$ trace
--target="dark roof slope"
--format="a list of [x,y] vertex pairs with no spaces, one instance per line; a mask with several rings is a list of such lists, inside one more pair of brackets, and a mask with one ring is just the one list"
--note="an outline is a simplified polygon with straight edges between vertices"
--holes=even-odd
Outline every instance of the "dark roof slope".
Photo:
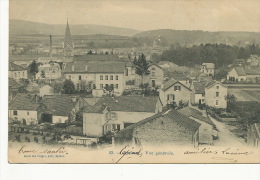
[[140,121],[125,128],[118,132],[117,136],[124,136],[125,133],[131,131],[135,128],[141,125],[151,121],[158,118],[162,117],[167,118],[171,120],[172,120],[178,124],[179,124],[184,127],[193,131],[197,131],[200,126],[200,124],[184,115],[175,110],[168,110],[167,112],[159,113],[147,118]]
[[216,84],[218,84],[222,86],[228,88],[220,82],[218,81],[212,81],[206,84],[206,88],[209,88]]
[[97,105],[93,106],[88,106],[84,107],[84,110],[82,110],[86,113],[102,113],[106,108],[106,106],[104,105]]
[[18,83],[18,82],[11,78],[9,78],[9,87],[11,87],[13,89],[17,89],[21,87],[22,87],[22,85]]
[[239,76],[246,76],[246,74],[243,67],[234,67],[235,70]]
[[40,105],[42,104],[35,101],[35,97],[32,95],[28,94],[24,94],[20,93],[22,94],[17,94],[17,95],[14,99],[9,105],[9,109],[14,110],[34,110],[34,111],[38,109]]
[[151,97],[133,96],[120,96],[116,97],[103,97],[95,104],[98,105],[104,105],[113,111],[135,112],[152,112],[154,113],[156,109],[156,105],[158,101],[158,97],[150,96]]
[[[64,73],[102,73],[124,73],[125,71],[125,63],[123,62],[89,62],[81,61],[77,61],[72,63],[67,63],[67,64],[64,70]],[[72,71],[72,66],[74,66],[74,71]],[[87,72],[86,69],[86,65],[87,67]]]
[[76,103],[72,101],[73,100],[71,99],[76,97],[72,95],[67,95],[63,94],[65,95],[46,95],[42,97],[41,103],[42,103],[47,106],[47,110],[46,112],[56,116],[68,116],[72,109],[75,105]]
[[74,56],[73,60],[76,61],[118,61],[120,60],[118,55],[105,54],[101,55],[103,54],[94,54],[92,55],[74,55]]
[[212,122],[210,118],[204,117],[201,112],[195,109],[189,107],[185,107],[179,110],[178,111],[183,114],[189,117],[190,117],[190,116],[202,121],[207,123],[211,125],[215,128],[216,128],[216,125]]
[[12,62],[10,62],[9,65],[9,71],[18,71],[27,70],[25,68],[19,65],[15,64]]
[[194,90],[195,90],[195,94],[205,94],[205,84],[201,82],[193,82]]

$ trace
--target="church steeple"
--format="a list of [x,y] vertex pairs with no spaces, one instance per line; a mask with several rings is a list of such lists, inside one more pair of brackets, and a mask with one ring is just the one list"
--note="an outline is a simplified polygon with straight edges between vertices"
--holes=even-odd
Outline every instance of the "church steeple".
[[73,48],[73,44],[70,30],[68,21],[68,17],[67,19],[67,22],[65,34],[64,44],[63,49],[64,47],[64,55],[67,56],[72,56],[72,52],[74,47]]

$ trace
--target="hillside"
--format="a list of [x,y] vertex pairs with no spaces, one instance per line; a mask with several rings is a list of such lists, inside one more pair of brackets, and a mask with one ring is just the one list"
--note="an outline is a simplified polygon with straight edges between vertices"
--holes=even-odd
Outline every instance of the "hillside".
[[[34,22],[19,20],[10,20],[9,23],[9,27],[10,35],[14,35],[33,34],[45,34],[60,35],[64,35],[65,31],[65,24],[61,25],[60,24],[54,25],[47,24]],[[72,35],[81,35],[102,34],[113,35],[126,36],[132,36],[135,34],[140,32],[140,31],[132,29],[115,27],[110,26],[96,25],[87,24],[85,25],[70,25],[70,28]]]
[[219,32],[197,31],[175,30],[167,29],[162,29],[158,30],[154,30],[141,32],[134,35],[134,37],[141,38],[147,38],[156,40],[160,39],[165,41],[169,44],[178,42],[183,45],[199,44],[204,43],[202,44],[209,43],[219,43],[217,44],[223,43],[233,45],[240,45],[247,44],[256,43],[260,44],[260,32]]

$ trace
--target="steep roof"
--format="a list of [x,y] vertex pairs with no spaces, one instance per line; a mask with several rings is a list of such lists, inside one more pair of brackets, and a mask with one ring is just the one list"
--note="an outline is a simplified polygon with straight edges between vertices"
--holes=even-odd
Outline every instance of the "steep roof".
[[92,106],[88,106],[84,107],[84,110],[82,110],[86,113],[102,113],[106,108],[106,106],[104,105],[96,105]]
[[25,68],[12,62],[10,62],[9,65],[9,71],[18,71],[27,70]]
[[177,81],[190,81],[191,79],[187,77],[187,76],[182,73],[173,73],[172,76],[172,78],[176,80]]
[[74,55],[73,60],[76,61],[120,61],[119,57],[118,55],[106,54],[94,54],[90,55],[86,54],[88,55]]
[[205,84],[201,82],[193,82],[194,90],[195,90],[195,94],[204,94],[205,92]]
[[[124,73],[125,71],[125,63],[121,62],[91,62],[81,61],[77,61],[72,63],[67,63],[65,69],[64,68],[64,73]],[[74,71],[72,71],[72,66],[74,66]],[[87,72],[86,69],[86,65],[87,67]]]
[[147,97],[137,96],[120,96],[116,97],[103,97],[95,104],[98,105],[104,105],[113,111],[133,112],[152,112],[154,113],[156,109],[156,105],[159,99],[158,97],[151,96]]
[[204,117],[201,112],[197,110],[190,107],[184,107],[184,108],[177,110],[181,113],[189,117],[190,117],[190,116],[202,121],[211,125],[215,128],[216,128],[216,125],[212,122],[210,118]]
[[246,74],[243,67],[234,67],[235,71],[237,72],[238,76],[246,76]]
[[174,79],[170,79],[170,80],[166,82],[163,86],[162,90],[164,91],[168,89],[174,85],[174,84],[178,83],[182,85],[184,87],[191,91],[191,89],[184,85],[178,81],[177,81]]
[[169,119],[184,127],[193,131],[197,131],[201,124],[200,124],[184,115],[175,110],[169,110],[166,112],[159,113],[147,118],[140,121],[125,128],[118,132],[119,133],[115,136],[124,136],[125,133],[130,131],[130,132],[135,128],[146,123],[158,118],[162,118],[161,117]]
[[74,102],[73,103],[72,98],[76,96],[71,95],[67,95],[63,94],[64,95],[47,95],[43,96],[42,100],[40,102],[47,106],[47,110],[46,112],[56,116],[68,116],[71,111],[73,107],[75,107],[76,102]]
[[21,93],[22,94],[17,94],[17,95],[14,99],[9,105],[9,109],[14,110],[32,110],[36,111],[42,104],[35,101],[35,97],[33,95]]
[[12,78],[7,79],[9,80],[9,87],[11,87],[13,89],[17,89],[23,86],[20,84]]
[[65,33],[64,48],[72,48],[73,46],[71,34],[68,22],[67,20],[67,24]]
[[206,84],[206,88],[209,88],[216,84],[218,84],[222,86],[228,88],[220,82],[218,81],[212,81]]

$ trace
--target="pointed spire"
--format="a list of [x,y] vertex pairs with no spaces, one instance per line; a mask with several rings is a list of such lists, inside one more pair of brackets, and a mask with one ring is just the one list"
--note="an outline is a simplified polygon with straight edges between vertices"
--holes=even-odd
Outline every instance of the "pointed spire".
[[67,54],[72,52],[73,48],[73,44],[70,30],[68,20],[68,16],[67,18],[67,24],[65,33],[64,46],[64,54]]

